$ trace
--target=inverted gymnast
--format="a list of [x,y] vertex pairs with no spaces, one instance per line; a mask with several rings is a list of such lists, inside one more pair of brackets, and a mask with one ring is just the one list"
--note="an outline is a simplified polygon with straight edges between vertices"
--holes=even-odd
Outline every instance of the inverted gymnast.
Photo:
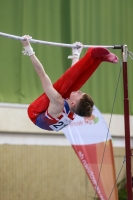
[[85,83],[97,68],[103,61],[107,62],[116,63],[118,62],[118,57],[105,48],[101,47],[89,48],[84,56],[79,60],[80,55],[83,48],[82,44],[78,42],[74,43],[77,46],[74,48],[72,48],[72,56],[69,57],[72,59],[72,66],[53,84],[48,76],[45,71],[42,65],[35,55],[35,53],[32,48],[30,44],[30,36],[23,36],[24,40],[22,42],[24,49],[22,54],[30,56],[31,61],[41,81],[43,88],[45,92],[40,96],[33,102],[32,102],[28,108],[28,113],[29,117],[34,124],[43,129],[53,131],[58,131],[71,123],[75,118],[76,114],[82,117],[90,117],[92,113],[94,103],[89,94],[83,93],[79,90]]

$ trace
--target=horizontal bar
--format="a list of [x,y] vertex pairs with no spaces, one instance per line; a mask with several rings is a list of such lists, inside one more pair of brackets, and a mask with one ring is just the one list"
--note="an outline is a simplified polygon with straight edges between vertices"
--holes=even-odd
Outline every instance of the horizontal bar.
[[[73,48],[71,47],[76,47],[75,45],[71,44],[60,43],[45,41],[33,39],[29,39],[30,42],[35,43],[47,45],[57,46],[66,47]],[[99,47],[110,48],[115,49],[117,46],[117,50],[119,46],[119,49],[121,49],[121,45],[112,46],[98,45],[84,45],[83,44],[84,48],[95,47]],[[0,32],[0,36],[5,36],[3,37],[11,38],[17,40],[24,40],[23,37],[13,35]]]

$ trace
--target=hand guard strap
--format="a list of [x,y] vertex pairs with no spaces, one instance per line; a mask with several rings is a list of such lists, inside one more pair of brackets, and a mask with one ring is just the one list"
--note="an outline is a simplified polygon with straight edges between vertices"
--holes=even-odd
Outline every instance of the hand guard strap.
[[70,55],[69,54],[68,59],[72,59],[76,58],[79,59],[79,56],[75,54],[74,55]]
[[29,45],[23,48],[25,49],[21,52],[25,55],[29,55],[27,56],[35,55],[35,52],[34,52],[32,47]]

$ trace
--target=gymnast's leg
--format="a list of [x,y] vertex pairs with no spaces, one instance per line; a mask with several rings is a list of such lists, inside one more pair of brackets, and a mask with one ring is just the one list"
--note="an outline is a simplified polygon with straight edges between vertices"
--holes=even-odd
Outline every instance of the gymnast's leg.
[[89,48],[87,52],[84,57],[79,60],[79,61],[66,71],[58,80],[54,85],[54,88],[61,94],[63,98],[69,98],[70,94],[72,91],[76,91],[80,89],[90,77],[94,72],[103,60],[104,61],[109,62],[116,63],[118,62],[118,58],[113,54],[106,49],[101,47],[97,47],[99,48]]

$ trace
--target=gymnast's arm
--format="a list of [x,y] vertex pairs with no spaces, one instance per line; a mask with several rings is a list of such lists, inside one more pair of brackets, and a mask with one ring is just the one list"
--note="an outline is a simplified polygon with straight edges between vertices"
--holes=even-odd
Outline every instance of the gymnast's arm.
[[[32,49],[31,55],[29,54],[32,64],[34,67],[34,68],[38,75],[41,81],[43,88],[49,99],[51,104],[53,104],[53,106],[59,106],[59,113],[60,111],[61,110],[62,110],[63,103],[63,99],[61,95],[53,88],[53,85],[50,79],[46,73],[42,65],[38,59],[35,55],[35,54]],[[23,47],[24,45],[24,48],[28,46],[30,48],[31,48],[30,44],[28,40],[28,36],[24,36],[26,40],[24,41],[22,41]]]
[[72,58],[72,62],[71,66],[72,66],[77,62],[79,61],[79,58],[75,57]]
[[53,85],[49,77],[46,73],[42,65],[38,59],[35,55],[31,55],[30,57],[32,64],[34,67],[34,68],[36,71],[41,81],[42,85],[43,88],[48,97],[52,103],[62,103],[63,101],[62,97],[61,96],[53,87]]

